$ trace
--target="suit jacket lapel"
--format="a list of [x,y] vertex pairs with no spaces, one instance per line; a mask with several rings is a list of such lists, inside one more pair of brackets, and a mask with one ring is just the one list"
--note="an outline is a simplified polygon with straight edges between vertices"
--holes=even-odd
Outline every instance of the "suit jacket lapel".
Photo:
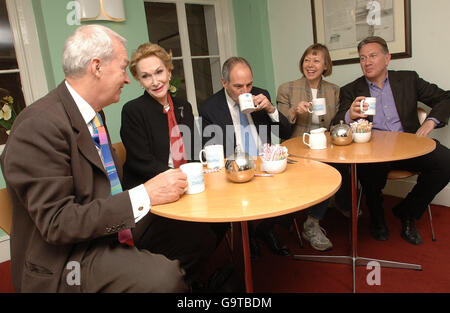
[[58,94],[61,99],[61,101],[70,120],[73,128],[77,134],[77,141],[78,147],[81,153],[93,164],[103,172],[107,175],[106,171],[102,163],[94,144],[91,136],[84,120],[76,104],[66,86],[64,80],[58,87]]
[[[371,97],[370,92],[368,84],[364,76],[362,76],[358,82],[357,85],[356,96],[362,96]],[[368,115],[367,119],[371,122],[373,122],[373,117],[372,115]]]
[[223,88],[220,92],[220,96],[221,100],[218,104],[218,110],[219,116],[221,116],[224,118],[220,120],[224,124],[220,126],[233,125],[233,121],[231,115],[228,105],[227,100],[225,93],[225,89]]
[[[236,147],[237,140],[236,139],[236,135],[234,129],[234,125],[228,105],[227,100],[225,93],[224,87],[221,91],[219,104],[218,105],[218,112],[221,119],[222,125],[219,126],[223,129],[225,147],[233,147],[233,151],[226,151],[227,155],[233,154]],[[229,136],[228,133],[231,129],[227,128],[227,124],[229,128],[232,127],[232,131],[233,136]]]
[[174,112],[175,118],[177,122],[178,123],[179,123],[183,120],[184,116],[184,108],[182,104],[178,104],[175,99],[176,98],[172,98],[174,108]]
[[403,120],[402,118],[404,111],[403,113],[404,106],[401,105],[402,103],[400,92],[402,90],[401,86],[401,82],[395,72],[389,70],[388,74],[389,78],[389,82],[393,96],[396,108],[401,121]]

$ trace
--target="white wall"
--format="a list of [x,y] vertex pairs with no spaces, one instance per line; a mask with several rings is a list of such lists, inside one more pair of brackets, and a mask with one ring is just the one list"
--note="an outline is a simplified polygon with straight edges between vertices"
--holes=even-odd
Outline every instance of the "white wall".
[[[450,0],[411,0],[412,58],[392,60],[389,66],[390,69],[416,70],[423,79],[435,83],[444,90],[450,90],[450,61],[449,57],[450,45]],[[301,75],[298,68],[298,62],[305,48],[313,43],[311,9],[310,0],[268,0],[268,4],[275,78],[275,83],[277,87],[284,82],[296,79]],[[342,86],[362,75],[359,64],[333,66],[333,75],[326,79],[336,84]],[[389,184],[385,192],[403,197],[412,184],[411,180]],[[430,135],[445,145],[450,148],[450,127],[447,127],[433,131]],[[432,202],[450,206],[450,189],[449,184]]]
[[[277,87],[283,83],[289,81],[299,78],[301,75],[298,65],[300,59],[304,51],[309,45],[313,44],[313,33],[310,0],[268,0],[268,8],[269,12],[273,60],[274,64],[275,80]],[[333,72],[332,76],[327,77],[327,80],[341,86],[355,79],[361,75],[361,70],[358,64],[353,64],[349,65],[341,65],[333,67]]]

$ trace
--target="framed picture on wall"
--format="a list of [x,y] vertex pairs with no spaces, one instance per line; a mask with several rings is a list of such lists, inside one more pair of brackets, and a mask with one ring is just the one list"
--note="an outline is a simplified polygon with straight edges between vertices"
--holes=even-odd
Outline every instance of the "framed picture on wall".
[[411,47],[411,17],[410,0],[311,0],[314,42],[325,44],[328,48],[334,65],[355,63],[359,63],[359,58],[357,50],[357,46],[360,41],[369,36],[379,36],[385,39],[388,45],[392,58],[407,58],[412,56]]

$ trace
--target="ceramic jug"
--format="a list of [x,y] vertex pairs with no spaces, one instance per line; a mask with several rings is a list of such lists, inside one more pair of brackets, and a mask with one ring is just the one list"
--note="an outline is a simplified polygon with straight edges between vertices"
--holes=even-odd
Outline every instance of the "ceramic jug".
[[[310,147],[312,149],[326,149],[327,145],[327,142],[325,134],[326,128],[322,128],[311,130],[310,133],[304,133],[303,136],[303,143]],[[305,140],[306,136],[310,137],[309,138],[308,144]]]

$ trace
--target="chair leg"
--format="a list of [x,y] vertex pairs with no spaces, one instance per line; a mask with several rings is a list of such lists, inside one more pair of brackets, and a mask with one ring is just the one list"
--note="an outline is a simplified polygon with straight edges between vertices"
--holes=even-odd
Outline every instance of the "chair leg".
[[303,248],[303,245],[301,237],[298,226],[295,216],[294,215],[293,220],[294,225],[296,232],[300,248]]
[[428,210],[429,221],[431,230],[432,238],[433,241],[436,241],[436,239],[433,226],[431,210],[430,205],[428,205],[427,212]]

